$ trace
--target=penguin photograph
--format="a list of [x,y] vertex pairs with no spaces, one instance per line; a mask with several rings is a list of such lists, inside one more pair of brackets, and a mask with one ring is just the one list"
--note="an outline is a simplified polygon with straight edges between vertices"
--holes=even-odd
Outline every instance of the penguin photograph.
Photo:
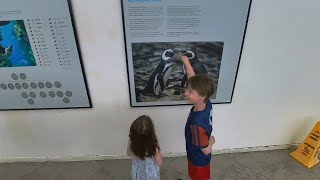
[[11,67],[32,66],[36,66],[36,62],[32,50],[30,43],[24,23],[24,21],[20,20],[16,20],[12,21],[0,21],[0,67]]
[[[224,43],[222,42],[156,42],[154,43],[133,43],[132,46],[133,66],[135,93],[134,91],[136,102],[157,102],[184,101],[184,91],[187,79],[186,71],[180,59],[179,53],[180,53],[188,57],[191,64],[196,74],[207,74],[215,81],[215,89],[217,89]],[[215,94],[211,97],[214,98]]]

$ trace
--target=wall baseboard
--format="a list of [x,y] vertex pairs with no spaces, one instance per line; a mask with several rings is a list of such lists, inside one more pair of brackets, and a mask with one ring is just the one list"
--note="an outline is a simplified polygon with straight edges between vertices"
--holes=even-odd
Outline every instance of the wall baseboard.
[[[63,156],[57,157],[59,156],[47,157],[23,157],[1,158],[0,156],[0,163],[8,163],[29,162],[56,162],[77,161],[97,161],[102,160],[129,159],[131,158],[127,155],[86,155],[82,156]],[[255,152],[264,151],[275,150],[286,149],[296,147],[299,145],[297,144],[288,144],[286,145],[273,145],[267,146],[251,147],[243,148],[229,149],[215,150],[211,153],[214,154],[219,154],[236,153]],[[173,152],[169,153],[163,154],[163,156],[168,158],[173,157],[182,157],[186,156],[186,153]]]
[[[265,151],[278,150],[292,148],[297,148],[299,144],[287,144],[283,145],[277,145],[261,146],[253,147],[237,148],[231,149],[213,150],[212,153],[214,155],[223,154],[234,153],[238,153],[255,152]],[[186,156],[186,153],[173,153],[175,152],[171,153],[164,154],[164,157],[181,157]]]

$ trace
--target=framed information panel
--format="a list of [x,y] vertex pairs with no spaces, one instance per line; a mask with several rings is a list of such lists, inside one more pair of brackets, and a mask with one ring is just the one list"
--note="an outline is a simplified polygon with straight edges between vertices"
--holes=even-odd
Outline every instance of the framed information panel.
[[82,65],[81,57],[72,16],[71,5],[70,1],[66,0],[2,0],[0,8],[0,110],[37,109],[66,108],[91,108],[91,103]]
[[247,23],[251,4],[251,0],[203,0],[199,1],[191,0],[121,0],[122,4],[123,22],[127,60],[127,66],[131,106],[181,105],[186,104],[184,97],[184,90],[187,79],[185,70],[180,58],[179,53],[186,55],[189,59],[196,74],[206,74],[212,78],[214,82],[215,93],[210,99],[212,103],[230,103],[232,99]]

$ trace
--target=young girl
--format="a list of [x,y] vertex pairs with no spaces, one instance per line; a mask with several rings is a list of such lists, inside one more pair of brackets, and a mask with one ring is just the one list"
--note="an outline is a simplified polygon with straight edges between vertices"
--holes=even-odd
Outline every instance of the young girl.
[[160,180],[160,169],[159,167],[163,164],[163,160],[157,138],[155,132],[154,126],[149,116],[144,115],[137,118],[132,124],[130,128],[130,132],[129,137],[130,138],[129,145],[128,154],[132,156],[132,161],[131,178],[134,180]]

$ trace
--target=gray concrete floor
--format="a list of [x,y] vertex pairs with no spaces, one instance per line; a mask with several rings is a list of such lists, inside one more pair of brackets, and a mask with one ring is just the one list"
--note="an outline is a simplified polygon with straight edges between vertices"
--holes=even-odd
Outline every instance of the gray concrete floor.
[[[289,154],[293,149],[283,150],[260,152],[242,153],[232,154],[214,155],[211,163],[212,165],[212,179],[217,180],[269,180],[273,179],[282,180],[320,180],[320,166],[317,165],[311,169],[305,168],[290,157]],[[34,163],[22,163],[0,164],[0,179],[3,180],[114,180],[125,180],[129,179],[130,169],[130,160],[104,160],[106,161],[72,162],[56,162]],[[186,157],[179,157],[177,158],[166,158],[165,163],[161,169],[161,179],[165,180],[188,179],[187,174]]]

